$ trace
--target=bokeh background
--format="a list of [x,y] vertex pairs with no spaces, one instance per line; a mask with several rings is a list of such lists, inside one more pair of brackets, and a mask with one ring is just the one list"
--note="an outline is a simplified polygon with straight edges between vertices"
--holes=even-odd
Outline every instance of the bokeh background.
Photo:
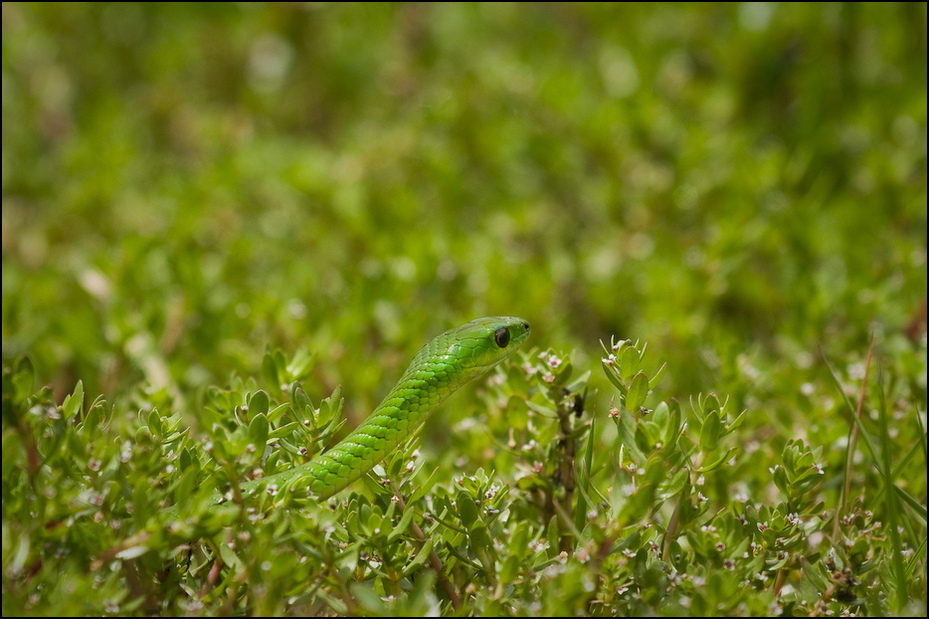
[[176,409],[190,407],[207,384],[224,384],[232,373],[257,377],[266,348],[317,352],[315,398],[342,384],[354,423],[367,413],[428,337],[478,315],[521,315],[533,324],[533,345],[573,351],[577,362],[595,361],[609,336],[647,340],[654,363],[670,362],[661,388],[676,394],[714,389],[781,418],[785,430],[816,408],[801,388],[823,371],[822,356],[849,363],[862,359],[872,334],[888,356],[925,346],[926,250],[926,3],[792,4],[748,2],[728,4],[487,4],[3,3],[2,78],[2,325],[4,358],[31,354],[42,380],[64,395],[81,379],[86,393],[116,399],[140,382]]

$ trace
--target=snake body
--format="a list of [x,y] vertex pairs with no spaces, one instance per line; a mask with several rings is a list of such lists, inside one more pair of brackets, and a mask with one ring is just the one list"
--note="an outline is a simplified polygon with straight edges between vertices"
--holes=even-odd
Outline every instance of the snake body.
[[463,385],[483,375],[518,349],[528,337],[531,328],[526,320],[513,317],[487,317],[476,319],[435,337],[420,350],[397,383],[367,419],[333,448],[306,463],[283,472],[242,483],[241,490],[250,493],[260,487],[280,487],[304,488],[320,499],[328,498],[360,478],[418,429],[432,411]]

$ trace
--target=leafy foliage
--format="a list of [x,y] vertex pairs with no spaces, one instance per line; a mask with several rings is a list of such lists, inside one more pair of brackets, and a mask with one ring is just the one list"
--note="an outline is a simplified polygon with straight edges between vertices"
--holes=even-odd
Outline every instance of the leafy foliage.
[[[926,614],[926,4],[431,4],[3,3],[2,76],[3,614],[172,614]],[[374,475],[321,505],[298,500],[285,487],[249,497],[240,482],[304,462],[362,421],[427,337],[479,315],[516,314],[532,323],[532,351],[456,397]]]
[[[364,487],[320,504],[275,487],[255,497],[238,493],[235,480],[299,464],[313,451],[300,446],[330,437],[342,417],[338,391],[315,408],[299,383],[302,354],[289,363],[279,351],[265,355],[265,374],[289,379],[284,401],[275,401],[253,381],[234,380],[229,390],[213,390],[200,422],[200,438],[154,408],[120,425],[117,413],[99,398],[85,409],[81,385],[57,407],[46,389],[32,393],[33,367],[25,359],[4,370],[4,542],[7,612],[311,614],[418,614],[462,611],[492,615],[732,614],[888,613],[904,611],[925,592],[925,476],[885,486],[885,501],[865,493],[839,508],[843,478],[857,472],[840,467],[831,474],[822,447],[810,448],[801,440],[788,440],[767,471],[759,472],[760,446],[746,439],[748,411],[736,411],[714,394],[695,396],[686,407],[671,399],[648,406],[666,366],[647,372],[644,347],[626,340],[608,346],[601,363],[614,391],[608,411],[598,414],[588,410],[590,370],[577,375],[571,359],[552,351],[533,351],[495,373],[483,392],[485,417],[456,433],[462,454],[481,454],[464,466],[436,466],[420,455],[416,438],[364,479]],[[919,426],[902,441],[883,438],[874,467],[897,466],[890,453],[908,452],[903,461],[924,457],[925,431]],[[79,598],[43,584],[47,574],[59,574],[95,596]],[[230,501],[215,507],[210,494],[229,487]],[[901,528],[892,536],[875,512]],[[490,435],[497,449],[477,451]],[[876,432],[863,424],[862,437]]]

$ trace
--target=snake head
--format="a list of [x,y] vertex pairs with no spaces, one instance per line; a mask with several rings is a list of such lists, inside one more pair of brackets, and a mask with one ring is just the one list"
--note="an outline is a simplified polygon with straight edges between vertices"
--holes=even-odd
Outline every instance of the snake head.
[[521,347],[530,334],[530,326],[526,320],[515,317],[486,317],[476,319],[448,332],[448,353],[459,362],[462,368],[482,373],[504,360]]
[[388,396],[408,400],[414,395],[418,396],[431,407],[435,407],[461,386],[479,377],[518,350],[529,335],[530,327],[526,320],[514,317],[486,317],[479,318],[437,336],[419,351],[404,374]]

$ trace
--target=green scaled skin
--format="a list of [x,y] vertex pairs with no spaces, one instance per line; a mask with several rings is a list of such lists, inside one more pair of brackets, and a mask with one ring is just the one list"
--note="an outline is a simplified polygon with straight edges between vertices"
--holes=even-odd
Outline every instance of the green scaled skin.
[[258,487],[275,485],[279,490],[285,486],[295,491],[305,489],[320,499],[328,498],[362,477],[417,430],[432,411],[463,385],[483,375],[518,349],[528,337],[531,328],[526,320],[513,317],[487,317],[477,319],[439,335],[424,346],[414,358],[405,373],[369,417],[336,446],[305,464],[284,472],[241,484],[243,491],[250,492]]

